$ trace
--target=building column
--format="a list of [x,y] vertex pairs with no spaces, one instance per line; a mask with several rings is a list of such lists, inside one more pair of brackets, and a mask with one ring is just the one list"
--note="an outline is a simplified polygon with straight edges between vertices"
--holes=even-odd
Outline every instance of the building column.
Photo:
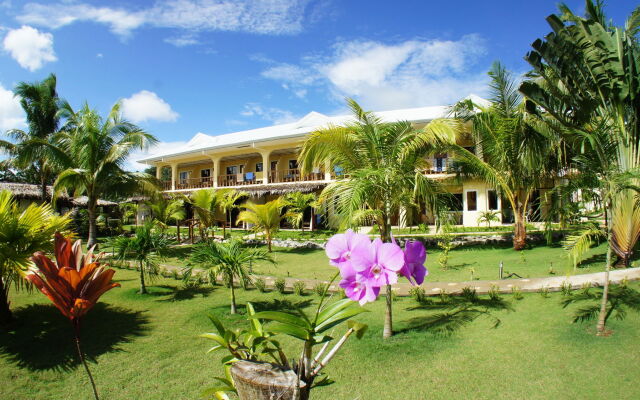
[[332,179],[331,174],[331,165],[329,161],[325,161],[324,166],[324,178],[326,181],[330,181]]
[[157,180],[161,180],[162,174],[163,165],[162,164],[158,164],[157,166],[156,164],[156,178]]
[[220,157],[210,157],[213,163],[213,168],[212,172],[213,178],[213,188],[217,188],[219,184],[220,168]]
[[270,161],[269,163],[270,155],[271,151],[261,151],[262,160],[263,166],[263,184],[268,184],[269,182],[269,176],[271,171],[270,166]]
[[171,190],[176,190],[176,184],[178,173],[178,164],[176,163],[172,163],[171,166]]

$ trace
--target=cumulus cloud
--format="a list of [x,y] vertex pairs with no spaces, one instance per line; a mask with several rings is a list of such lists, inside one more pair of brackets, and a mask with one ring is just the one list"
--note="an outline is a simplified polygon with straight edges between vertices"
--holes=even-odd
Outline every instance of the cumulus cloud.
[[26,127],[26,121],[24,112],[20,104],[20,99],[14,96],[13,91],[6,89],[0,84],[0,134],[4,134],[8,129],[21,129]]
[[53,48],[53,34],[41,32],[34,28],[29,26],[22,26],[21,28],[10,30],[6,35],[3,41],[4,50],[8,52],[22,67],[28,69],[32,72],[41,68],[46,62],[52,62],[57,60]]
[[293,122],[299,119],[292,112],[274,107],[265,107],[258,103],[248,103],[240,113],[243,117],[258,117],[277,125],[278,124],[283,124]]
[[165,28],[175,28],[193,31],[229,31],[248,32],[260,34],[294,34],[303,30],[304,12],[309,0],[157,0],[151,7],[132,10],[121,8],[99,7],[84,3],[70,3],[63,1],[50,4],[29,3],[24,6],[23,11],[17,18],[21,22],[55,29],[80,21],[91,21],[107,25],[111,31],[119,35],[126,36],[136,29],[144,25]]
[[177,47],[183,47],[197,44],[200,42],[192,35],[183,35],[181,36],[175,37],[171,37],[164,39],[165,42],[173,45]]
[[177,120],[179,114],[172,110],[171,106],[155,93],[147,90],[142,90],[128,98],[122,99],[122,112],[124,117],[135,123],[150,121],[172,122]]
[[446,104],[456,101],[470,93],[483,93],[486,89],[486,74],[473,68],[477,62],[486,52],[485,43],[479,35],[465,35],[458,40],[410,40],[393,44],[362,40],[337,42],[329,55],[302,58],[299,65],[287,64],[272,65],[262,72],[263,77],[280,82],[282,86],[296,95],[309,87],[326,87],[335,98],[341,100],[346,96],[355,97],[373,109],[383,109]]
[[162,141],[157,144],[144,151],[137,150],[139,151],[132,152],[125,163],[125,169],[132,171],[142,171],[150,166],[136,161],[155,155],[169,153],[186,145],[187,141]]

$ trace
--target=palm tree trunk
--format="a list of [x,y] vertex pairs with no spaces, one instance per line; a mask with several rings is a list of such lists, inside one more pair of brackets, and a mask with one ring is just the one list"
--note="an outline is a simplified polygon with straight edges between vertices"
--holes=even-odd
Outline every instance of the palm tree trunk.
[[5,286],[4,281],[2,277],[0,277],[0,325],[9,323],[13,318],[12,313],[10,309],[10,303],[8,297],[8,293],[9,285]]
[[44,173],[42,173],[41,176],[41,193],[42,201],[43,203],[47,203],[49,202],[47,190],[47,186],[46,177]]
[[[601,301],[599,314],[596,329],[596,333],[598,336],[602,336],[606,334],[606,325],[607,309],[609,286],[609,276],[611,264],[612,252],[612,243],[611,245],[612,236],[611,229],[608,225],[607,229],[608,247],[607,245],[606,264],[604,278],[603,292]],[[607,214],[605,210],[605,218]]]
[[230,219],[229,214],[228,212],[225,212],[226,216],[226,220],[223,225],[223,241],[226,237],[226,224],[229,220]]
[[176,219],[176,225],[177,235],[177,239],[179,243],[181,242],[180,231],[180,220]]
[[232,275],[229,279],[229,283],[231,292],[231,306],[230,313],[232,314],[236,314],[237,312],[236,302],[234,284],[233,280],[233,276]]
[[269,231],[268,233],[267,231],[266,236],[268,248],[268,252],[271,253],[272,251],[271,235]]
[[514,207],[514,225],[513,248],[516,250],[523,250],[526,246],[526,234],[525,213],[525,209],[522,205],[516,204],[516,207]]
[[73,323],[75,336],[76,348],[80,359],[82,363],[89,378],[93,391],[94,396],[96,400],[100,400],[99,399],[96,386],[92,375],[86,362],[85,358],[81,349],[79,332],[80,330],[79,321],[74,319]]
[[97,217],[96,212],[96,204],[97,202],[93,195],[88,195],[88,203],[89,233],[87,244],[88,249],[92,247],[96,244],[97,232],[97,228],[96,221]]
[[[391,285],[386,285],[386,300],[385,317],[383,331],[383,338],[390,338],[393,334],[392,313],[393,315],[392,306],[392,289]],[[383,221],[381,233],[381,238],[383,242],[387,243],[391,241],[391,227],[390,212],[388,204],[385,204],[385,214],[383,217]]]
[[139,263],[140,269],[140,289],[139,294],[146,294],[148,293],[146,288],[145,281],[144,272],[143,261],[140,261],[140,265]]

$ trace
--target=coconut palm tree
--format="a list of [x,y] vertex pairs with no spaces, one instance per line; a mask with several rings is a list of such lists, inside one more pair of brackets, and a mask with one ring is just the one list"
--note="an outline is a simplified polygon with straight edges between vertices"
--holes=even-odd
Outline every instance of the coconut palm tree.
[[191,256],[191,260],[201,268],[211,271],[214,276],[222,275],[230,289],[231,303],[230,314],[237,314],[234,279],[238,281],[244,286],[249,277],[248,266],[255,262],[264,261],[275,263],[274,259],[266,251],[254,248],[250,248],[243,245],[242,241],[238,240],[233,240],[228,242],[220,243],[208,240],[196,246]]
[[560,144],[555,135],[549,135],[534,128],[539,122],[536,118],[527,113],[526,102],[517,89],[517,82],[500,63],[494,63],[489,73],[490,79],[490,105],[475,104],[472,100],[465,100],[452,107],[452,114],[470,125],[475,144],[480,150],[477,155],[455,144],[450,147],[457,157],[456,165],[460,176],[479,178],[496,188],[513,211],[514,223],[513,248],[521,251],[526,245],[526,217],[533,192],[549,180],[555,177],[560,167],[557,155],[557,150]]
[[158,224],[163,232],[165,231],[171,221],[175,221],[176,222],[184,219],[186,215],[184,207],[184,200],[180,198],[166,198],[162,193],[156,193],[145,203],[149,208],[154,219]]
[[[374,221],[379,227],[381,239],[385,242],[391,242],[391,219],[393,215],[420,202],[424,202],[429,210],[435,213],[445,206],[444,195],[445,191],[440,183],[425,176],[424,172],[429,166],[426,156],[436,153],[445,145],[455,143],[460,131],[460,123],[451,119],[435,119],[419,130],[406,121],[386,123],[374,114],[363,110],[356,101],[349,99],[348,105],[352,112],[354,121],[341,126],[329,126],[312,133],[303,144],[300,155],[302,173],[310,173],[317,165],[328,165],[339,168],[344,172],[343,176],[327,186],[320,195],[321,201],[343,218],[343,225],[359,225],[364,222]],[[392,332],[391,288],[388,284],[384,337],[390,337]]]
[[55,232],[65,231],[71,220],[68,215],[60,216],[56,215],[49,204],[37,205],[32,203],[26,209],[22,209],[9,191],[0,191],[0,198],[0,324],[6,323],[12,319],[12,314],[10,309],[9,292],[13,285],[18,289],[23,288],[23,277],[30,263],[30,258],[36,251],[51,251],[53,244],[53,239]]
[[192,193],[188,200],[192,206],[195,217],[198,219],[199,223],[201,237],[203,240],[207,237],[209,228],[210,229],[216,226],[216,215],[220,207],[220,195],[213,189],[201,189]]
[[148,294],[145,280],[145,276],[151,278],[158,274],[158,258],[163,258],[168,250],[171,243],[162,233],[155,231],[155,224],[151,221],[147,221],[145,224],[137,228],[134,236],[129,237],[125,236],[120,236],[114,240],[113,245],[117,258],[122,261],[132,259],[136,261],[139,269],[140,287],[139,294]]
[[[304,231],[304,213],[309,208],[313,209],[316,205],[317,197],[315,193],[308,193],[294,192],[286,195],[284,200],[287,207],[287,212],[285,216],[294,227],[299,227],[303,233]],[[313,223],[313,213],[312,211],[311,220],[311,227]]]
[[[559,14],[548,17],[549,25],[554,32],[532,43],[533,50],[525,57],[533,69],[532,78],[522,83],[519,89],[538,106],[530,109],[532,113],[546,112],[567,131],[568,138],[574,146],[578,168],[582,157],[593,160],[600,183],[605,215],[608,245],[603,292],[597,324],[597,335],[606,334],[605,324],[608,308],[609,273],[614,249],[614,232],[616,209],[631,210],[629,216],[633,215],[640,179],[637,173],[640,163],[640,118],[638,72],[640,68],[640,51],[636,35],[640,30],[640,9],[636,9],[629,17],[624,27],[613,26],[605,15],[602,2],[585,1],[585,17],[576,16],[566,5],[560,5]],[[636,235],[622,235],[631,238]]]
[[232,218],[231,214],[232,210],[239,207],[236,203],[240,200],[247,197],[249,195],[245,192],[232,189],[224,189],[219,191],[219,202],[221,211],[224,213],[226,220],[225,224],[223,224],[223,237],[227,238],[226,237],[226,222],[228,222],[231,230],[232,228]]
[[256,204],[252,202],[245,202],[242,207],[246,209],[241,211],[236,221],[251,224],[251,229],[255,232],[263,232],[268,246],[268,252],[272,252],[272,240],[275,233],[280,229],[280,225],[283,218],[282,214],[282,210],[285,205],[284,201],[280,198],[270,201],[265,204]]
[[88,197],[89,235],[87,246],[91,247],[95,245],[97,232],[96,225],[98,199],[102,197],[131,194],[144,185],[152,185],[156,178],[145,173],[129,172],[124,170],[125,163],[133,151],[146,148],[157,142],[156,138],[135,125],[121,118],[120,103],[114,105],[105,120],[86,104],[78,111],[74,111],[68,103],[64,103],[61,108],[62,115],[68,120],[57,138],[57,144],[52,147],[66,168],[58,176],[54,184],[54,191],[56,195],[66,189],[71,191],[76,195],[84,194]]
[[50,200],[47,191],[47,185],[51,183],[52,177],[57,170],[51,150],[46,144],[51,143],[59,126],[59,107],[60,101],[56,88],[57,80],[55,74],[51,74],[42,81],[33,83],[20,82],[14,90],[14,95],[20,97],[20,103],[26,115],[28,126],[28,131],[16,129],[10,130],[6,133],[12,138],[14,142],[0,141],[0,147],[9,153],[11,162],[16,168],[24,170],[32,168],[39,181],[41,188],[41,197],[43,202]]

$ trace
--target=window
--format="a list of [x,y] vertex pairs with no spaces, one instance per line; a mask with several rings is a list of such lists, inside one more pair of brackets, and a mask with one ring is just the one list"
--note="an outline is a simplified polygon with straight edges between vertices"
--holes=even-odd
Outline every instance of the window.
[[273,171],[277,170],[277,167],[278,161],[271,161],[270,167],[271,171]]
[[262,162],[258,162],[257,164],[256,162],[255,168],[255,172],[262,172],[263,170],[263,164]]
[[467,191],[466,194],[467,207],[467,211],[476,211],[477,209],[477,192],[475,191]]
[[238,169],[237,166],[227,166],[226,169],[226,174],[229,175],[234,175],[238,173]]
[[239,173],[243,173],[244,171],[244,165],[239,165]]
[[201,178],[209,178],[211,175],[211,169],[202,169],[200,172]]
[[434,156],[435,160],[435,171],[438,172],[442,172],[446,170],[446,166],[447,154],[444,154],[440,153],[442,154],[437,154]]
[[179,179],[181,183],[185,184],[188,178],[189,178],[190,172],[191,171],[183,171],[179,173]]
[[294,159],[295,160],[289,160],[288,165],[290,170],[299,168],[298,167],[298,161]]
[[451,211],[463,211],[463,197],[462,193],[454,193],[450,207],[451,207]]
[[487,195],[488,193],[488,209],[491,210],[497,210],[499,209],[498,204],[498,198],[496,190],[488,190]]

